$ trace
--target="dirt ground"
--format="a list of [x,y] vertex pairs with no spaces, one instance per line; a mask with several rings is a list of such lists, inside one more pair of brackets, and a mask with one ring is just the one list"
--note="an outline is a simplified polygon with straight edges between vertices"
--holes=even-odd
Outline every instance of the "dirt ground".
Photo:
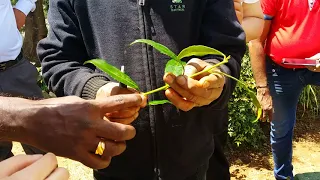
[[[293,154],[293,160],[295,179],[304,180],[320,180],[320,118],[314,119],[315,118],[300,117],[297,121],[294,138],[293,147],[294,145]],[[272,156],[270,150],[271,146],[267,142],[264,147],[258,150],[243,149],[239,150],[233,150],[228,152],[229,162],[230,160],[231,166],[230,171],[232,176],[231,180],[273,180],[273,165]],[[270,128],[266,128],[266,134],[269,129]]]
[[[320,118],[315,119],[303,117],[306,120],[298,120],[295,131],[294,144],[294,155],[293,159],[294,169],[294,174],[297,174],[296,179],[303,180],[320,180]],[[258,150],[240,149],[228,151],[227,155],[231,164],[230,171],[232,176],[232,180],[270,180],[274,179],[272,169],[272,159],[270,151],[270,146],[267,142],[264,147]],[[64,158],[58,158],[59,166],[67,168],[70,172],[71,175],[70,180],[92,180],[92,171],[88,168],[77,162]],[[21,147],[18,143],[14,143],[13,153],[18,154],[24,153]]]

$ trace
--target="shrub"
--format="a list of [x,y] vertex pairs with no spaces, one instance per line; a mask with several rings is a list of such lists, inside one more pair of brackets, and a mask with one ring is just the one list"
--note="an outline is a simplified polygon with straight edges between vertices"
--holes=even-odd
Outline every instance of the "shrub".
[[[238,146],[242,144],[246,144],[255,147],[257,147],[264,142],[265,142],[266,138],[261,129],[258,122],[253,122],[256,116],[255,109],[251,99],[248,96],[245,89],[241,86],[237,86],[235,90],[228,106],[229,108],[229,126],[228,131],[230,138],[230,140]],[[248,85],[249,89],[253,90],[255,93],[255,85],[252,72],[250,63],[250,59],[247,52],[243,59],[240,80],[244,82]]]

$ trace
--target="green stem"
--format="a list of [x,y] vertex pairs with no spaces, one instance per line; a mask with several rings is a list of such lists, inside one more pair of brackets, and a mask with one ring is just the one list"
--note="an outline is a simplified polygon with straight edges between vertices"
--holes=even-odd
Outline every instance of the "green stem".
[[[228,61],[230,58],[230,56],[229,56],[225,58],[224,59],[222,62],[218,63],[207,69],[194,74],[189,77],[191,78],[197,76],[203,73],[208,72],[213,69],[224,64],[228,63]],[[166,85],[156,89],[143,93],[143,95],[148,95],[164,90],[168,89],[170,87],[167,83]],[[231,77],[233,78],[232,75]]]
[[143,95],[149,95],[160,91],[168,89],[170,87],[167,83],[166,85],[156,89],[143,93]]
[[230,58],[230,56],[229,56],[225,58],[224,59],[222,62],[218,63],[207,69],[194,74],[189,77],[192,78],[197,76],[203,73],[208,72],[215,68],[224,64],[228,63],[228,61]]

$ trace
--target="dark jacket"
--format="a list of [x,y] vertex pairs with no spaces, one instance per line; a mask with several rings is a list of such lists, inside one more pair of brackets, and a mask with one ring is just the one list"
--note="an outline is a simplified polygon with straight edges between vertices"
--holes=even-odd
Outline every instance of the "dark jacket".
[[[169,58],[150,47],[140,44],[129,47],[130,43],[137,39],[144,38],[151,39],[167,46],[176,53],[188,46],[198,44],[209,46],[217,49],[232,57],[227,65],[222,67],[223,71],[235,77],[239,76],[241,59],[245,51],[245,35],[240,25],[236,19],[232,0],[144,0],[97,0],[50,0],[48,19],[50,24],[49,36],[40,42],[38,48],[39,57],[42,62],[44,78],[49,87],[57,96],[76,95],[87,99],[94,98],[98,88],[113,80],[90,65],[83,66],[84,61],[95,58],[105,58],[109,63],[118,67],[125,65],[127,73],[139,84],[141,91],[145,92],[164,85],[162,78],[164,73],[164,67]],[[213,152],[214,146],[212,135],[212,128],[214,121],[221,121],[219,110],[225,107],[235,86],[235,82],[228,79],[220,98],[207,106],[199,108],[195,108],[188,112],[179,111],[173,105],[167,105],[145,108],[140,112],[140,116],[133,124],[137,130],[137,136],[132,140],[127,142],[127,149],[123,154],[112,159],[111,165],[103,171],[113,177],[137,177],[137,179],[152,179],[155,174],[165,180],[181,180],[195,173],[199,167],[207,162]],[[210,62],[215,63],[223,59],[218,56],[208,56],[203,58]],[[151,95],[148,100],[157,99],[165,99],[164,92]]]

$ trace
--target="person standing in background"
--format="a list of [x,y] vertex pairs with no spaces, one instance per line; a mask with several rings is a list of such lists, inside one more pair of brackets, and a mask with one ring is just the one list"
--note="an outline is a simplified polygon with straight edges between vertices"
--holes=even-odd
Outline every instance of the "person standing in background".
[[[8,94],[11,96],[17,96],[35,98],[42,98],[42,92],[37,83],[38,74],[37,70],[28,60],[23,57],[22,48],[23,41],[19,29],[24,26],[26,18],[29,12],[34,11],[36,7],[36,0],[19,0],[13,9],[10,0],[1,0],[0,3],[0,83],[0,93]],[[0,142],[0,161],[13,156],[11,152],[12,146],[12,142]],[[22,146],[27,154],[42,153],[42,152],[30,146],[22,144]]]
[[263,27],[263,13],[261,8],[261,4],[259,0],[234,0],[234,4],[237,16],[237,17],[243,28],[246,34],[246,41],[248,42],[251,40],[258,38],[262,31]]
[[312,0],[261,0],[262,9],[264,15],[263,30],[260,36],[257,40],[252,40],[249,44],[249,48],[253,73],[257,89],[257,96],[263,110],[262,119],[268,118],[271,123],[270,138],[274,164],[274,175],[277,180],[293,180],[292,149],[292,140],[295,126],[297,105],[301,92],[306,85],[320,85],[320,73],[319,62],[312,66],[304,66],[299,63],[287,64],[283,64],[284,58],[291,58],[303,60],[310,59],[320,61],[320,38],[319,34],[320,24],[320,1]]
[[[240,23],[246,34],[246,42],[250,41],[257,38],[261,34],[263,22],[263,15],[261,7],[259,0],[234,0],[234,6],[237,17]],[[224,146],[226,145],[228,134],[228,110],[227,106],[224,110],[220,110],[224,112],[224,118],[223,116],[224,121],[220,121],[223,130],[220,134],[214,135],[215,143],[215,147],[213,155],[212,155],[207,173],[207,180],[226,180],[230,179],[229,164],[227,159],[224,153]],[[218,129],[215,126],[214,129]],[[217,124],[214,125],[217,126]]]

